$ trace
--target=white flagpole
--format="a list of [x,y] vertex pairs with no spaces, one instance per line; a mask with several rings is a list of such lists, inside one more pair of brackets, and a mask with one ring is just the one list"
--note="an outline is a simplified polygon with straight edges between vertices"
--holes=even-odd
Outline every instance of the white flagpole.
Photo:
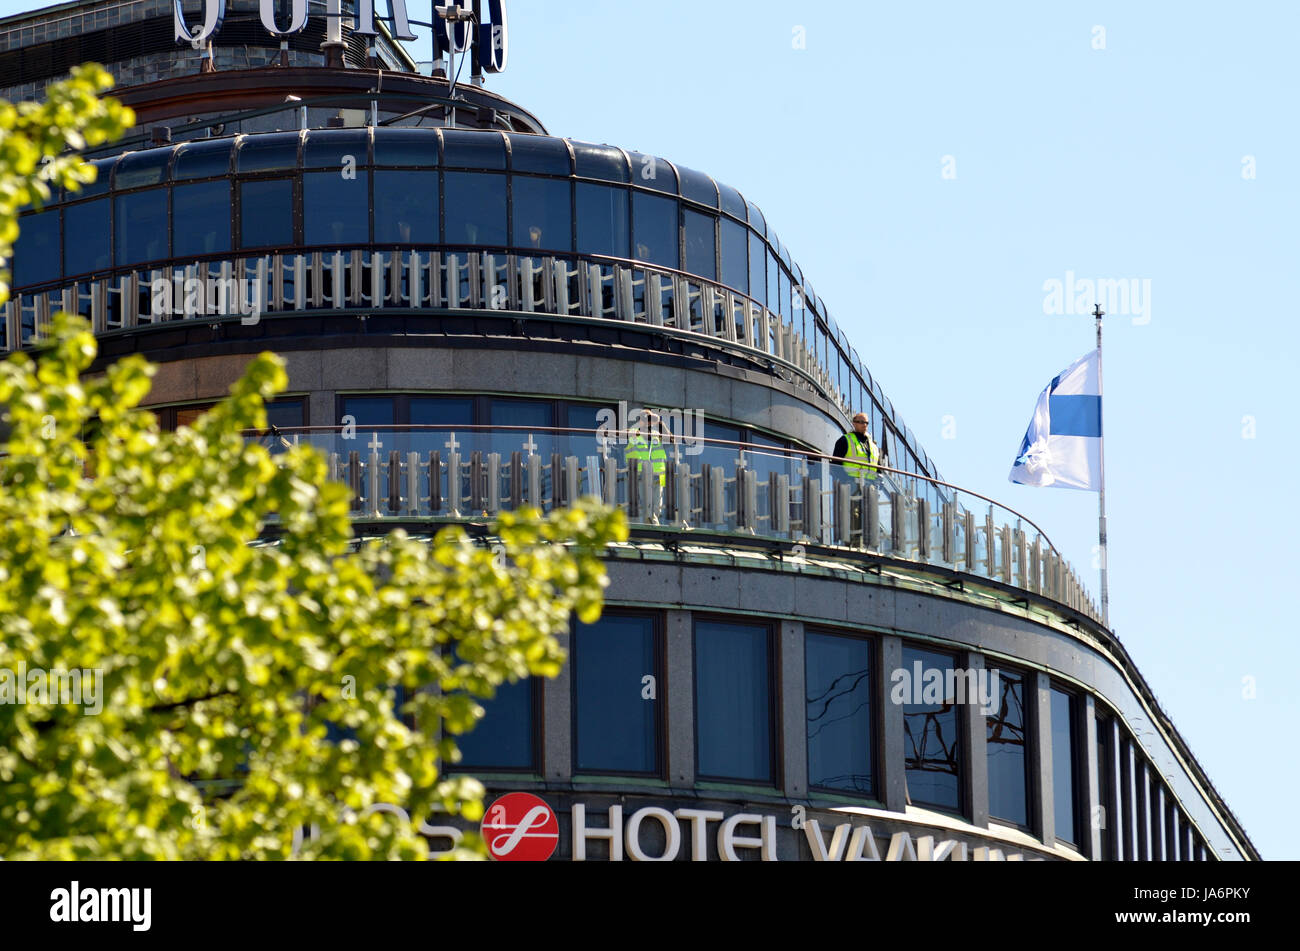
[[[1103,626],[1109,630],[1108,615],[1109,604],[1108,581],[1108,548],[1105,499],[1104,439],[1104,424],[1099,442],[1100,489],[1099,494],[1099,540],[1101,583],[1101,606]],[[1101,400],[1101,411],[1104,416],[1104,400],[1102,382],[1102,319],[1104,313],[1097,302],[1093,315],[1096,319],[1097,341],[1097,353],[1098,393]]]

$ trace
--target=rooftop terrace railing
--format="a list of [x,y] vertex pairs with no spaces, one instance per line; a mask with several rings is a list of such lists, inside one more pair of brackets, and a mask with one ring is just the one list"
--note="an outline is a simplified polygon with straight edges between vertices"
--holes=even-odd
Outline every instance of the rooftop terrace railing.
[[351,487],[356,520],[394,521],[486,517],[528,505],[550,512],[588,495],[623,509],[632,523],[685,533],[695,531],[868,552],[987,579],[1038,595],[1097,620],[1100,613],[1073,569],[1034,522],[984,496],[928,478],[880,466],[872,479],[845,469],[829,457],[795,451],[757,450],[745,444],[691,437],[688,431],[661,441],[653,459],[629,451],[632,435],[615,431],[516,427],[379,426],[375,427],[307,427],[262,435],[276,453],[296,443],[308,443],[326,455],[331,475]]
[[[860,408],[850,404],[845,365],[824,355],[837,353],[837,342],[821,321],[781,315],[730,287],[682,271],[621,258],[536,251],[439,246],[388,248],[368,246],[325,250],[305,248],[258,254],[211,255],[183,264],[120,268],[36,289],[19,290],[0,312],[5,327],[0,346],[11,351],[27,345],[59,309],[88,316],[97,335],[122,332],[178,321],[209,322],[238,318],[244,324],[305,311],[367,314],[431,308],[481,310],[575,320],[611,322],[665,335],[709,340],[711,345],[760,363],[778,377],[821,395],[847,417]],[[921,472],[931,464],[905,427],[885,414],[881,421],[908,452]],[[881,408],[889,405],[873,386],[873,397]],[[160,297],[159,285],[172,291]]]

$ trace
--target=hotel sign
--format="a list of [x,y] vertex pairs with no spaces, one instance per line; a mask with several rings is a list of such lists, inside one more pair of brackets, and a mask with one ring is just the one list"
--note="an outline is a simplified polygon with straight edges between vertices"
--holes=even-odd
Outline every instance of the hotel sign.
[[[721,861],[739,861],[745,857],[777,862],[778,817],[741,812],[728,815],[720,810],[648,806],[625,814],[623,805],[612,805],[591,816],[585,803],[573,803],[571,811],[571,861],[590,861],[589,843],[602,843],[601,852],[611,861],[667,862],[676,860],[707,861],[712,859],[711,840]],[[804,840],[812,861],[936,862],[941,861],[1026,861],[1024,853],[973,845],[954,839],[898,831],[876,835],[870,826],[845,822],[824,830],[815,818],[791,823],[795,836]],[[554,854],[560,835],[556,813],[546,801],[532,794],[514,792],[498,798],[486,810],[480,829],[492,858],[501,861],[545,861]],[[458,828],[421,823],[416,826],[426,837],[448,841],[451,849],[430,848],[430,859],[447,854],[459,844],[462,834]],[[658,825],[658,835],[644,836],[642,830]],[[384,809],[405,818],[404,811],[388,805]]]
[[[480,0],[484,23],[479,23],[479,60],[482,71],[496,73],[505,70],[508,53],[508,33],[505,0]],[[201,24],[191,28],[183,8],[183,0],[173,0],[175,41],[198,48],[209,42],[221,29],[226,14],[226,0],[201,0],[202,15]],[[282,26],[277,20],[275,0],[258,0],[260,23],[272,37],[284,38],[304,30],[308,17],[308,0],[290,0],[289,21]],[[440,18],[434,28],[435,55],[441,56],[449,52],[463,53],[471,50],[473,22],[453,22]],[[406,0],[388,0],[394,38],[416,41],[407,12]],[[365,36],[379,35],[375,23],[375,0],[357,0],[357,9],[352,33]],[[326,0],[326,19],[337,23],[341,15],[341,0]],[[456,7],[463,13],[473,13],[474,0],[445,0],[445,6]]]

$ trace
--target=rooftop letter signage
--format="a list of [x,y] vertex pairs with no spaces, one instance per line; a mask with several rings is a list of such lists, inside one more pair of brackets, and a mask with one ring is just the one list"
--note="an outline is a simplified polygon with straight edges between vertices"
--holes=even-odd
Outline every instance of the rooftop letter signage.
[[[482,22],[478,26],[478,58],[482,70],[491,73],[501,72],[506,66],[508,52],[507,21],[504,0],[479,0]],[[202,24],[192,29],[186,18],[182,0],[173,0],[175,41],[197,48],[209,42],[221,29],[226,14],[226,0],[201,0]],[[285,38],[304,29],[308,18],[308,0],[291,0],[287,24],[277,22],[275,0],[258,0],[260,23],[272,37]],[[472,50],[472,21],[441,18],[433,26],[435,54],[440,56],[452,51],[459,53]],[[406,0],[388,0],[392,23],[392,36],[402,40],[416,40],[407,12]],[[375,23],[375,0],[358,0],[353,34],[369,36],[379,35]],[[474,0],[445,0],[446,4],[470,15],[476,6]],[[327,17],[341,16],[341,0],[327,0]]]

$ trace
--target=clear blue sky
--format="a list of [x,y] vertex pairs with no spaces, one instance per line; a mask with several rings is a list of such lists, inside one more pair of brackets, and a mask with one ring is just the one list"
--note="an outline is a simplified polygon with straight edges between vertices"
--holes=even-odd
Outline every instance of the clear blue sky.
[[[1297,727],[1299,690],[1286,679],[1300,668],[1291,566],[1299,426],[1288,403],[1297,372],[1300,229],[1300,131],[1295,118],[1300,8],[1292,4],[1116,3],[781,3],[774,0],[659,0],[652,2],[514,0],[509,3],[511,67],[488,86],[533,110],[555,134],[642,150],[711,173],[757,202],[947,479],[1000,500],[1037,520],[1099,592],[1092,565],[1098,525],[1095,493],[1011,485],[1006,477],[1040,389],[1095,343],[1090,317],[1044,314],[1044,282],[1075,277],[1150,281],[1147,323],[1126,314],[1107,319],[1105,420],[1113,626],[1207,772],[1266,858],[1300,858],[1300,830],[1292,820],[1297,752],[1272,745]],[[36,5],[0,0],[0,14]],[[1242,177],[1250,155],[1256,178]]]
[[[553,133],[645,151],[712,173],[757,202],[946,478],[1022,510],[1041,525],[1100,593],[1092,558],[1098,530],[1096,493],[1012,485],[1006,478],[1040,389],[1095,343],[1089,317],[1044,314],[1044,282],[1065,277],[1150,280],[1149,323],[1126,314],[1106,320],[1105,407],[1112,624],[1199,760],[1266,858],[1300,858],[1300,833],[1292,819],[1297,773],[1295,748],[1273,746],[1300,721],[1296,606],[1286,594],[1300,559],[1285,513],[1296,509],[1297,420],[1290,402],[1299,368],[1300,134],[1294,103],[1300,84],[1300,7],[1288,4],[1089,3],[903,4],[742,0],[570,3],[517,0],[509,4],[511,66],[488,85],[534,110]],[[1256,178],[1243,179],[1243,157],[1254,156]],[[944,179],[944,156],[953,156],[956,179]],[[1243,677],[1254,677],[1255,699],[1243,697]],[[795,49],[796,27],[803,27],[807,49]],[[950,415],[956,438],[942,438]]]

